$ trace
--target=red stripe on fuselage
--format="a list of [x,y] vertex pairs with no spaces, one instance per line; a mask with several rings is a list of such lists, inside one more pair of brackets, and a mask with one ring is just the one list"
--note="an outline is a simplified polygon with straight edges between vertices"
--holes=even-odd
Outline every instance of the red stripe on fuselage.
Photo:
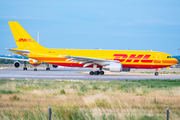
[[173,63],[175,64],[179,61],[175,60],[162,60],[162,63]]
[[[140,68],[145,69],[152,69],[159,68],[168,67],[171,65],[142,65],[138,64],[140,65],[135,64],[137,65],[129,64],[123,64],[123,67],[126,68],[137,68],[142,69]],[[84,64],[74,63],[48,63],[50,64],[62,66],[69,67],[83,67]],[[100,68],[103,66],[99,66],[99,65],[96,67]],[[93,65],[89,65],[91,66],[87,66],[89,67],[93,67]]]
[[[85,64],[73,63],[48,63],[50,64],[62,66],[67,67],[83,67],[84,65]],[[98,68],[102,68],[102,66],[98,65],[97,66]],[[90,66],[86,66],[89,67],[93,67],[93,65],[88,65]]]

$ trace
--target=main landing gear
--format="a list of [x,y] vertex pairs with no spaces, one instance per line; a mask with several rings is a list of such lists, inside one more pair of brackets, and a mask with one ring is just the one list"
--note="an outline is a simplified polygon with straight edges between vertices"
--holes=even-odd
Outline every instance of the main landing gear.
[[90,71],[90,73],[88,74],[93,75],[104,75],[104,71],[94,71],[96,72]]
[[27,70],[26,63],[26,61],[24,61],[24,66],[23,70]]
[[48,63],[47,66],[46,71],[50,71],[50,68]]
[[[23,70],[27,70],[26,60],[25,62],[24,60],[24,65]],[[35,66],[34,71],[37,71],[37,68]]]
[[[26,61],[24,61],[24,65],[23,70],[27,70]],[[37,68],[35,66],[34,71],[37,71]]]
[[99,71],[96,71],[97,65],[93,65],[93,71],[90,71],[89,74],[92,75],[104,75],[104,71],[102,71],[102,68],[99,68]]

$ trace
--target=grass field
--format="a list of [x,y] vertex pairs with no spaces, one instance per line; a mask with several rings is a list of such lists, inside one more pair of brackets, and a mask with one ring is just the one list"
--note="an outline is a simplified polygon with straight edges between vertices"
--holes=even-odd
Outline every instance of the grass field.
[[114,81],[80,81],[76,80],[72,81],[68,80],[18,80],[0,79],[0,119],[8,120],[9,119],[21,119],[44,120],[48,119],[48,106],[52,106],[52,119],[55,120],[62,119],[69,120],[80,120],[93,119],[104,120],[108,119],[113,120],[117,119],[128,120],[166,120],[166,108],[169,107],[170,109],[170,120],[180,120],[180,80],[154,80]]

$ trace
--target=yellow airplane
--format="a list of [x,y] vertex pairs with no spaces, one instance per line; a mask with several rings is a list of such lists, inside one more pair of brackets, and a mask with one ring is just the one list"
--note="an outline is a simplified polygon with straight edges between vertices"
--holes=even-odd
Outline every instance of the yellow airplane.
[[[89,67],[93,68],[93,71],[90,71],[89,75],[103,75],[104,73],[103,69],[109,70],[109,71],[113,72],[130,71],[131,68],[142,69],[156,69],[155,75],[157,76],[158,74],[157,70],[160,68],[168,67],[177,63],[178,61],[169,54],[163,53],[164,52],[150,51],[143,51],[121,50],[93,50],[71,49],[49,49],[42,46],[35,41],[18,22],[12,21],[8,22],[17,45],[17,48],[8,49],[12,52],[19,54],[35,60],[37,60],[37,62],[43,62],[54,65],[70,67]],[[96,69],[99,68],[98,72]]]

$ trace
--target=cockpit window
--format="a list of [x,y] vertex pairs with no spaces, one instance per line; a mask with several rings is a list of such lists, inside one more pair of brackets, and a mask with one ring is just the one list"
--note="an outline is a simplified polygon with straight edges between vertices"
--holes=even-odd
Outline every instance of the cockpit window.
[[167,56],[167,58],[172,58],[172,56]]

